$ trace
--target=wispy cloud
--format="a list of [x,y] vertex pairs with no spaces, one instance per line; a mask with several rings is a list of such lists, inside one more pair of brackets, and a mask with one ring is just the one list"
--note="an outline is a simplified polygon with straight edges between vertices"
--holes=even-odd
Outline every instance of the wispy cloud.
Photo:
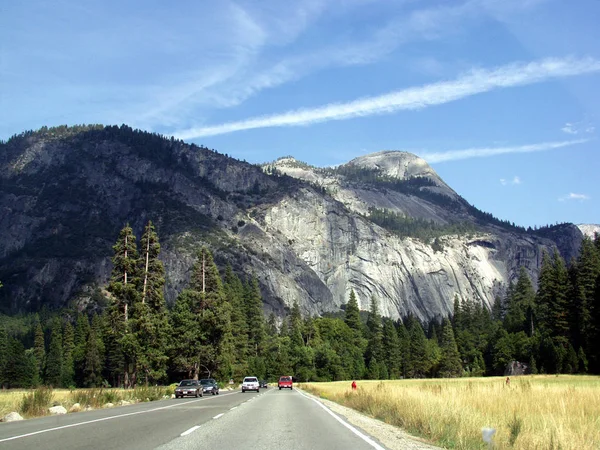
[[[568,141],[548,142],[518,146],[500,147],[489,147],[447,151],[443,152],[427,153],[420,154],[421,157],[430,163],[435,163],[458,160],[494,156],[503,154],[518,153],[526,153],[551,150],[589,142],[589,139],[577,139]],[[520,180],[516,176],[512,184],[520,184]],[[517,178],[517,183],[514,182]]]
[[503,178],[500,179],[500,183],[504,186],[509,185],[518,185],[522,184],[522,182],[519,176],[514,176],[512,180],[508,180]]
[[573,135],[582,134],[589,134],[594,133],[595,127],[586,122],[568,122],[560,129],[565,133]]
[[567,194],[558,198],[558,201],[567,201],[574,200],[582,202],[590,199],[591,197],[585,194],[571,193]]
[[333,120],[341,120],[378,114],[388,114],[402,110],[415,110],[450,102],[474,95],[498,89],[537,83],[553,79],[600,71],[600,61],[592,58],[577,59],[573,58],[549,58],[527,63],[516,63],[492,69],[474,69],[468,73],[452,81],[447,81],[391,92],[380,96],[363,98],[346,103],[334,103],[314,108],[294,110],[279,114],[261,116],[240,121],[230,122],[216,125],[196,127],[174,133],[178,138],[189,139],[259,128],[308,125]]

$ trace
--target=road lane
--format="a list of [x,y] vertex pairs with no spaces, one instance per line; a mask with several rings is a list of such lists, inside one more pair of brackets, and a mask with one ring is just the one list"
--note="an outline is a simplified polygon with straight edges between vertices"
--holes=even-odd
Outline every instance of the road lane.
[[161,450],[247,449],[276,450],[282,449],[291,450],[345,450],[349,449],[364,450],[384,449],[382,445],[362,431],[358,430],[317,402],[297,391],[269,389],[225,414],[217,420],[206,422],[193,431],[160,447]]
[[20,449],[29,448],[48,449],[59,448],[64,450],[85,448],[94,449],[144,449],[153,448],[177,438],[184,432],[192,427],[213,420],[214,416],[228,411],[256,394],[242,394],[238,391],[223,392],[217,396],[207,396],[197,399],[175,399],[156,402],[141,403],[133,405],[107,409],[0,424],[0,448],[5,449]]

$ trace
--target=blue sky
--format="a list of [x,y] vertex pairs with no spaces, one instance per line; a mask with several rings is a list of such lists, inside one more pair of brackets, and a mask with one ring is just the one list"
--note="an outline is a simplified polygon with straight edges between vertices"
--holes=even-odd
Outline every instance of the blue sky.
[[162,1],[25,1],[4,3],[0,10],[0,138],[45,125],[91,123],[124,124],[181,138],[251,162],[266,162],[288,154],[317,166],[337,165],[364,154],[384,150],[407,150],[426,158],[447,183],[476,207],[524,226],[559,222],[600,223],[598,132],[600,116],[600,5],[597,0],[446,0],[442,1],[410,0],[187,1],[168,4]]

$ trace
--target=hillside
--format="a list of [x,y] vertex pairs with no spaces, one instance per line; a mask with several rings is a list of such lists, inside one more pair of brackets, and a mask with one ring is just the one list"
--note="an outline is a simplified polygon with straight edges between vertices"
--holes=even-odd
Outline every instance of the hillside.
[[358,158],[335,169],[314,168],[288,157],[260,167],[224,156],[215,151],[125,127],[80,126],[55,128],[23,133],[0,145],[0,275],[5,286],[0,292],[0,308],[6,312],[37,310],[43,306],[62,306],[71,301],[92,302],[94,289],[105,284],[110,274],[112,247],[122,226],[129,221],[137,235],[149,218],[156,224],[163,250],[161,254],[167,273],[167,298],[171,303],[188,281],[196,249],[208,245],[221,268],[229,262],[238,274],[257,274],[267,309],[281,315],[297,300],[304,313],[319,314],[338,311],[346,302],[351,289],[356,290],[361,308],[366,309],[373,294],[380,300],[382,313],[393,318],[410,313],[423,319],[450,314],[455,295],[490,305],[510,280],[516,279],[520,265],[526,267],[535,283],[543,249],[550,251],[557,245],[567,261],[576,253],[583,235],[577,227],[568,224],[541,230],[524,230],[479,211],[454,192],[422,159],[404,152],[383,152]]

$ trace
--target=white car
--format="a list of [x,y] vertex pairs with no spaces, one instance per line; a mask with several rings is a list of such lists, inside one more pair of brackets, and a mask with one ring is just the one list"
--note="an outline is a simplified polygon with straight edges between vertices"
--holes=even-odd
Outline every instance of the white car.
[[242,393],[247,392],[245,391],[253,390],[257,392],[259,392],[260,387],[259,386],[259,380],[255,377],[245,377],[242,384]]

